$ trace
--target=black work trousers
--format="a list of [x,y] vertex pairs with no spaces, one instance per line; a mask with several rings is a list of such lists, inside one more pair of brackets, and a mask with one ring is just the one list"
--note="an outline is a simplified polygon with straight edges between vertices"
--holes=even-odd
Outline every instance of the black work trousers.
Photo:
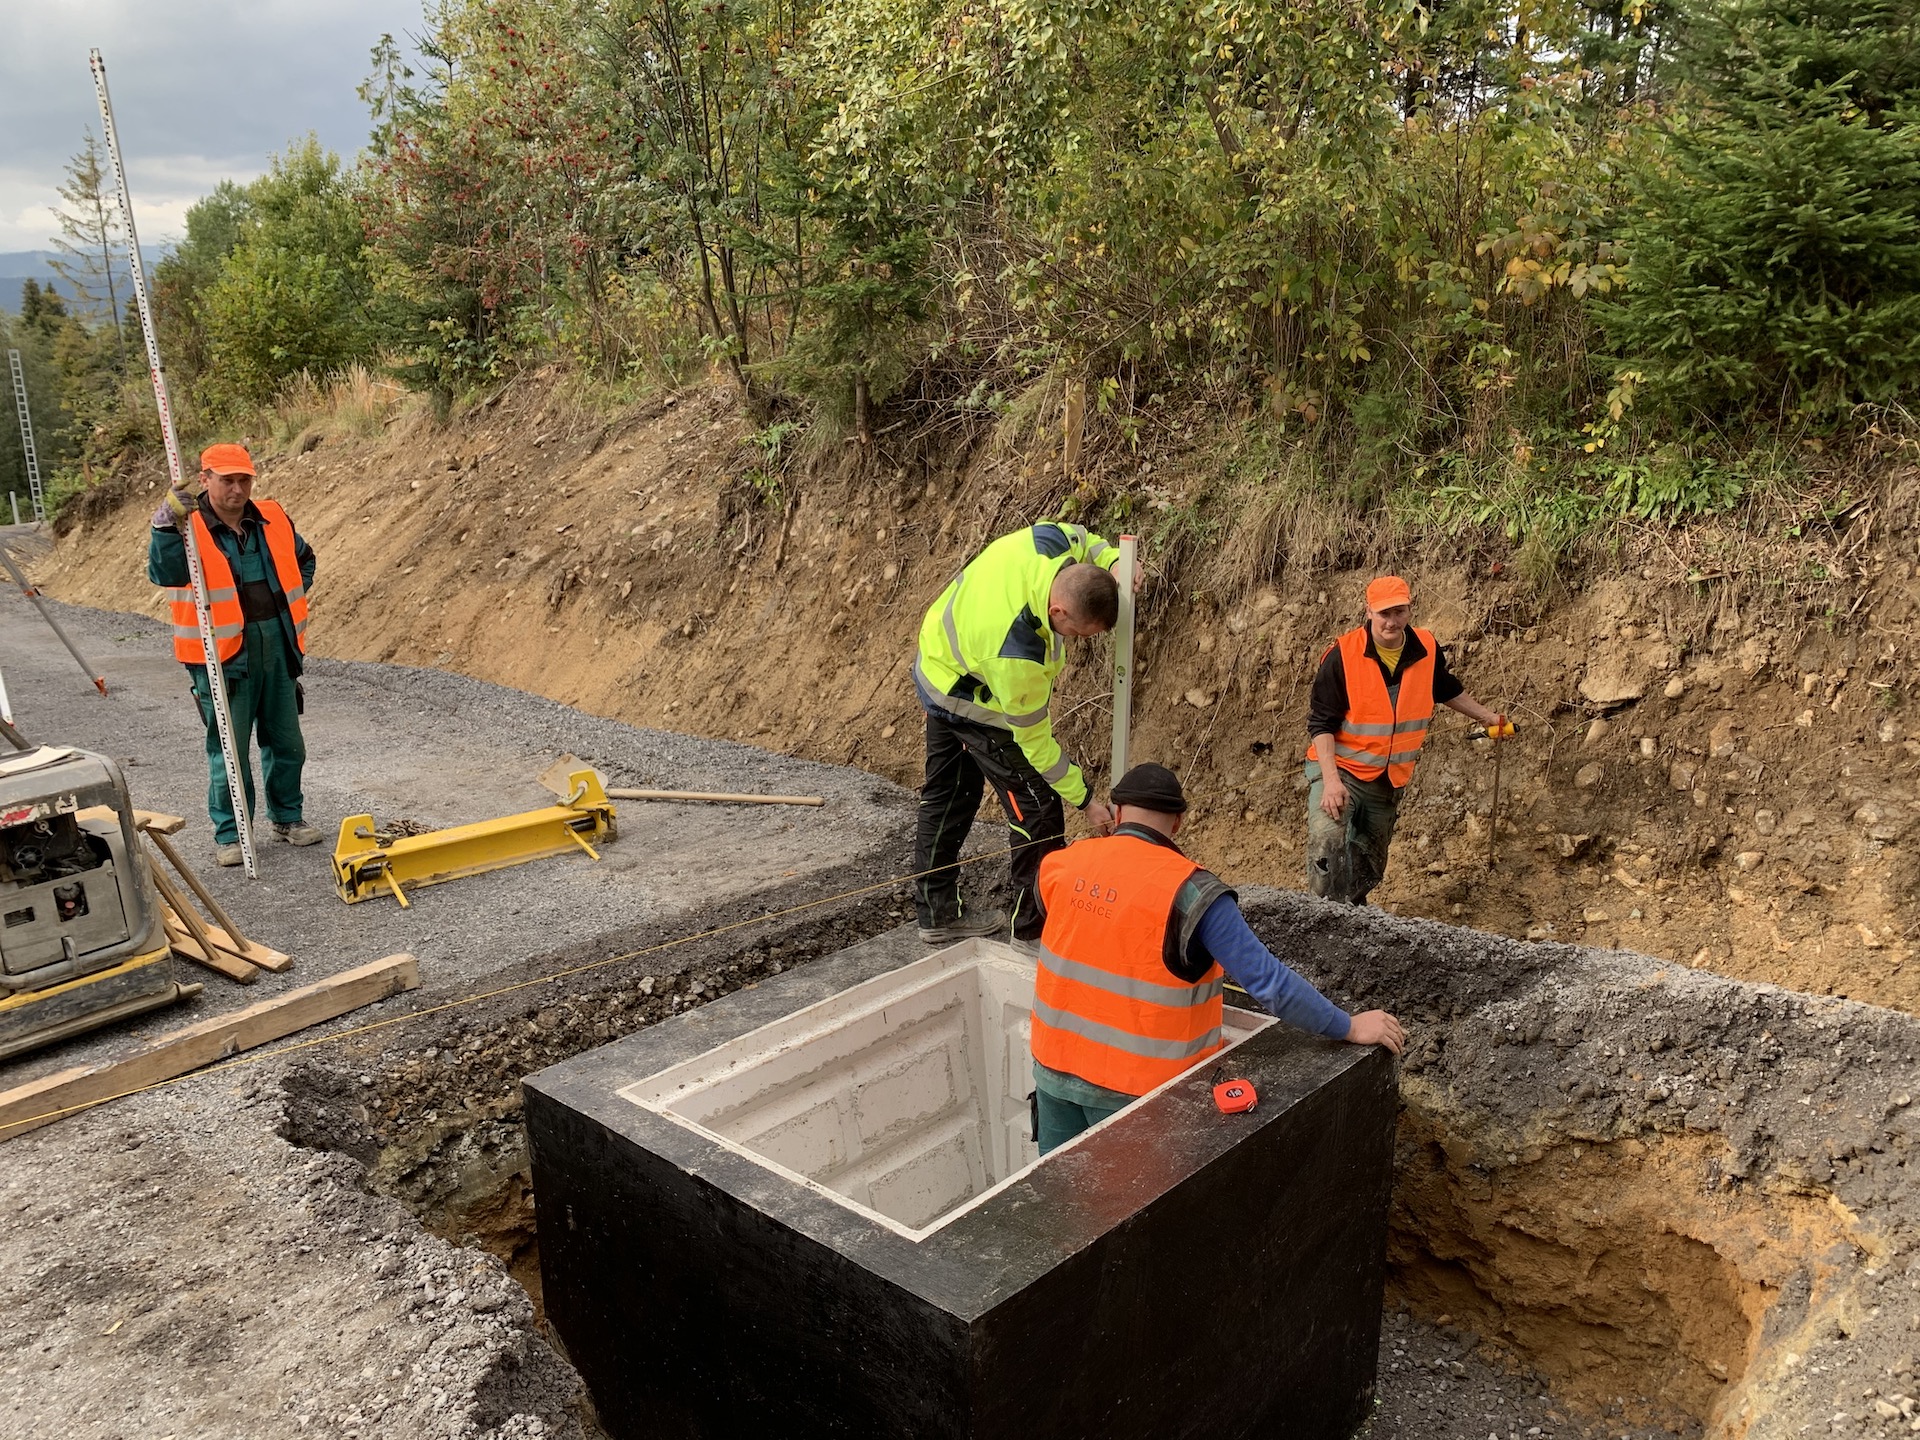
[[1012,878],[1016,893],[1011,928],[1016,939],[1037,939],[1044,920],[1037,893],[1037,872],[1044,856],[1064,847],[1064,807],[1058,794],[1033,767],[1010,731],[929,711],[926,726],[926,769],[919,803],[914,869],[917,920],[924,927],[949,923],[962,911],[957,861],[977,813],[986,783],[991,783],[1008,817]]

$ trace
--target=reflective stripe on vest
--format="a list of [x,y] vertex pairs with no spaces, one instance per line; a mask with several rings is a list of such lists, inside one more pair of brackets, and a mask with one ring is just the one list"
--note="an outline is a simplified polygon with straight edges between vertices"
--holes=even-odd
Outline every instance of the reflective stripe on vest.
[[1194,985],[1180,981],[1164,966],[1163,941],[1179,888],[1199,867],[1176,850],[1128,834],[1084,840],[1044,859],[1037,881],[1047,915],[1037,970],[1032,1026],[1032,1055],[1039,1064],[1110,1090],[1142,1096],[1221,1048],[1223,972],[1215,965]]
[[[232,566],[210,531],[200,510],[189,515],[207,589],[217,658],[223,663],[239,652],[244,637],[245,619]],[[294,529],[283,507],[271,500],[253,501],[264,522],[262,531],[300,653],[304,654],[308,612],[305,588],[298,563]],[[175,657],[188,665],[207,663],[192,590],[191,586],[164,588],[170,608]]]
[[[1438,644],[1429,630],[1413,630],[1426,653],[1400,670],[1395,701],[1378,663],[1367,655],[1369,632],[1364,625],[1341,636],[1336,645],[1340,648],[1349,707],[1333,740],[1337,765],[1360,779],[1372,780],[1385,772],[1395,788],[1409,784],[1434,711],[1433,682]],[[1317,759],[1309,742],[1306,760]]]

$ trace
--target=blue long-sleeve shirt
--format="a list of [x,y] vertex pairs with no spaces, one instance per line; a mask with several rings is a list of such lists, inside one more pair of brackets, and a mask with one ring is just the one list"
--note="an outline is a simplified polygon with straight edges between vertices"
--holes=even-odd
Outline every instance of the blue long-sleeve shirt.
[[1351,1016],[1319,993],[1316,988],[1273,955],[1248,926],[1232,894],[1220,895],[1204,912],[1196,933],[1220,968],[1270,1014],[1299,1029],[1337,1039],[1345,1039]]

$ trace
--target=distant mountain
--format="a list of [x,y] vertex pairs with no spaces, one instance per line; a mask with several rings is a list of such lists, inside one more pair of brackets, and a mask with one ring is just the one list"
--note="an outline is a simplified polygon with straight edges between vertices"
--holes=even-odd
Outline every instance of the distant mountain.
[[[33,250],[20,252],[0,252],[0,307],[10,311],[18,311],[22,285],[30,278],[45,288],[52,288],[70,300],[75,298],[71,287],[54,272],[51,262],[59,257],[59,252],[52,250]],[[144,263],[150,268],[163,257],[171,247],[162,245],[142,245],[141,250]]]

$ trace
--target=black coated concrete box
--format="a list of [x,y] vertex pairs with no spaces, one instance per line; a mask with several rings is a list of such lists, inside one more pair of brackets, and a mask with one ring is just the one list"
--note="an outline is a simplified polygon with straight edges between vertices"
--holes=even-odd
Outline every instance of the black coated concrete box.
[[[973,941],[931,962],[909,931],[869,943],[726,997],[531,1077],[525,1085],[546,1314],[616,1440],[693,1436],[1103,1437],[1345,1437],[1372,1409],[1397,1093],[1391,1056],[1269,1025],[1035,1165],[1025,1125],[1025,1032],[1015,952]],[[1210,1084],[1220,1067],[1258,1088],[1255,1111],[1227,1116],[1214,1106]],[[815,1022],[836,1007],[872,1030]],[[972,1110],[948,1103],[971,1083]],[[882,993],[901,976],[914,995]],[[996,1067],[1006,1095],[980,1079]]]

